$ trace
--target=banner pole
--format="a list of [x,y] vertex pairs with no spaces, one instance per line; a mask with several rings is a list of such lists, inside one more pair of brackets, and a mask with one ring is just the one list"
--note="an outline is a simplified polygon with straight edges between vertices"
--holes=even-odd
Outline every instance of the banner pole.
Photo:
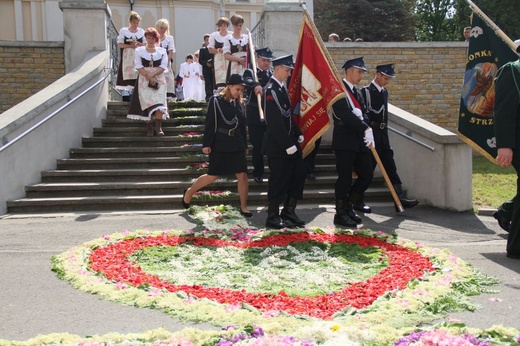
[[400,212],[404,212],[404,209],[394,188],[378,154],[375,148],[372,145],[368,148],[370,148],[371,152],[375,159],[380,169],[384,179],[389,189],[395,204],[396,204],[399,213]]
[[[247,32],[248,32],[249,46],[249,50],[251,58],[251,62],[253,70],[254,78],[255,82],[259,83],[258,79],[257,72],[256,60],[254,44],[253,45],[252,36],[250,30],[246,28]],[[260,94],[256,94],[257,98],[258,106],[260,121],[263,122],[265,121],[264,114],[262,107],[261,96]]]
[[488,17],[482,10],[470,0],[466,0],[469,6],[472,10],[475,13],[486,22],[495,33],[496,34],[514,51],[516,52],[517,47],[515,43]]
[[[379,168],[382,173],[389,190],[398,209],[398,212],[403,212],[404,210],[395,190],[381,161],[377,152],[373,146],[370,146],[370,149],[376,161]],[[325,52],[326,58],[329,62],[329,64],[334,70],[337,79],[339,74],[334,63],[331,58],[322,40],[320,35],[315,35],[319,37],[319,44],[322,46],[322,50]],[[299,0],[300,5],[303,9],[304,13],[312,27],[315,32],[319,33],[310,15],[306,6],[305,1]],[[338,81],[346,92],[343,82],[338,79]]]

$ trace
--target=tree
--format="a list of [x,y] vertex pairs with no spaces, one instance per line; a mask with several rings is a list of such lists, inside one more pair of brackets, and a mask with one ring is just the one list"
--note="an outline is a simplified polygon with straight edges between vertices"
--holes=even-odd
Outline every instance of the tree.
[[455,19],[456,9],[455,7],[457,0],[417,0],[415,5],[416,33],[416,39],[419,41],[443,41],[460,40],[460,33],[456,32],[457,22]]
[[314,0],[314,17],[315,23],[323,38],[326,39],[330,33],[334,32],[338,34],[340,38],[349,37],[353,40],[357,38],[361,38],[365,41],[411,41],[414,37],[414,33],[413,29],[414,25],[413,17],[410,8],[414,0]]
[[[473,0],[473,3],[479,7],[491,20],[503,30],[505,34],[509,36],[513,41],[520,38],[520,28],[518,25],[518,19],[520,16],[520,8],[518,5],[518,0]],[[458,27],[462,33],[462,27],[470,25],[470,20],[471,10],[466,0],[457,0],[457,14],[456,18]]]

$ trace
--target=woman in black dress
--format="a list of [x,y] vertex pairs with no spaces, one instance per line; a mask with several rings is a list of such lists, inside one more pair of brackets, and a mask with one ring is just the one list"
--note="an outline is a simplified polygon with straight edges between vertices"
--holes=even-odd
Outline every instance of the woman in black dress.
[[247,206],[248,184],[246,156],[247,152],[246,125],[242,96],[245,83],[240,75],[235,74],[230,76],[227,86],[218,94],[210,98],[206,118],[202,152],[209,155],[209,163],[208,172],[197,179],[190,188],[184,191],[182,202],[184,208],[189,208],[192,197],[196,192],[215,181],[221,175],[235,174],[240,200],[240,213],[248,218],[252,215]]

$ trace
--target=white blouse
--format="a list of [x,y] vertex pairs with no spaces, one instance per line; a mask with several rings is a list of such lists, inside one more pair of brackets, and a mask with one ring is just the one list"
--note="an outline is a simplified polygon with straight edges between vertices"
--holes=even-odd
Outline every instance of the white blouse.
[[117,42],[118,44],[129,43],[124,40],[130,38],[136,39],[143,38],[142,42],[145,42],[144,37],[144,33],[145,33],[144,29],[140,28],[137,29],[137,32],[131,32],[128,27],[124,27],[120,29],[119,34],[117,38]]
[[143,66],[141,58],[148,59],[146,60],[151,60],[151,59],[155,61],[161,59],[161,63],[159,67],[163,68],[165,73],[168,72],[168,56],[167,52],[164,48],[158,47],[155,48],[156,51],[154,53],[150,53],[146,51],[146,46],[142,46],[135,49],[135,61],[134,59],[135,68],[138,69],[143,68],[149,66]]
[[171,35],[167,35],[164,40],[163,39],[160,43],[160,46],[165,49],[169,52],[171,51],[171,52],[175,53],[176,51],[174,43],[174,39]]
[[215,48],[215,47],[216,41],[225,45],[229,36],[229,32],[227,35],[223,36],[221,35],[219,31],[216,31],[210,34],[208,48]]
[[235,46],[238,45],[243,46],[247,46],[248,42],[249,42],[249,38],[247,34],[241,34],[241,37],[237,39],[233,37],[232,33],[230,33],[226,38],[224,45],[223,52],[226,53],[231,53],[231,45]]

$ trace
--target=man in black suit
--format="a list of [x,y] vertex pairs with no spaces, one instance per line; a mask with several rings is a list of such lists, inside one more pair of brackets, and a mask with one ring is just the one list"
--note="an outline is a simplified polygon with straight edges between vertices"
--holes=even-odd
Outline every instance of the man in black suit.
[[203,68],[203,74],[205,86],[206,103],[213,94],[213,85],[214,81],[213,66],[213,54],[210,53],[207,46],[209,43],[209,34],[205,34],[203,44],[199,51],[199,62]]
[[[518,82],[520,79],[520,60],[505,64],[498,72],[495,81],[495,95],[493,112],[494,114],[494,124],[497,152],[496,162],[503,167],[513,166],[517,174],[517,179],[516,196],[512,202],[513,206],[511,223],[510,224],[506,250],[508,258],[520,259],[520,199],[517,197],[520,193],[520,113],[520,88]],[[517,48],[517,52],[520,53],[520,44]]]
[[[369,146],[374,144],[373,132],[369,125],[363,98],[356,86],[361,80],[366,70],[363,58],[348,60],[342,67],[345,71],[345,76],[343,80],[346,90],[346,96],[333,104],[333,116],[334,124],[332,144],[332,148],[335,152],[338,177],[335,184],[336,213],[334,219],[336,225],[347,227],[355,227],[362,222],[361,218],[354,212],[353,207],[366,213],[371,212],[370,208],[363,203],[363,194],[368,187],[373,177],[372,161]],[[357,178],[352,184],[352,175],[353,170],[357,173]]]
[[[386,87],[395,75],[394,64],[386,64],[376,66],[376,74],[372,82],[368,85],[362,88],[362,92],[369,118],[369,122],[374,134],[375,148],[387,174],[398,196],[403,208],[412,208],[418,204],[417,199],[409,199],[404,196],[401,179],[397,173],[397,169],[394,159],[394,153],[389,141],[388,130],[388,92]],[[376,160],[372,156],[372,164],[374,170],[377,165]],[[396,210],[398,211],[397,205]]]
[[272,72],[270,68],[273,55],[270,49],[268,47],[256,50],[257,73],[258,83],[255,80],[253,70],[247,69],[244,73],[244,80],[246,84],[247,104],[246,110],[249,140],[253,147],[252,152],[253,174],[254,181],[259,183],[263,182],[264,164],[262,149],[262,142],[266,128],[265,121],[260,118],[257,94],[261,94],[264,88],[267,84],[272,76]]
[[[268,216],[266,220],[266,227],[278,229],[288,227],[300,227],[306,224],[295,213],[297,200],[302,198],[305,181],[305,167],[300,146],[304,139],[302,134],[292,117],[291,105],[288,93],[284,83],[288,78],[294,66],[292,55],[278,57],[272,61],[274,68],[273,75],[265,88],[264,101],[265,119],[267,128],[266,135],[264,139],[267,150],[268,164],[270,171],[268,183]],[[284,206],[280,214],[279,205],[283,202]]]

